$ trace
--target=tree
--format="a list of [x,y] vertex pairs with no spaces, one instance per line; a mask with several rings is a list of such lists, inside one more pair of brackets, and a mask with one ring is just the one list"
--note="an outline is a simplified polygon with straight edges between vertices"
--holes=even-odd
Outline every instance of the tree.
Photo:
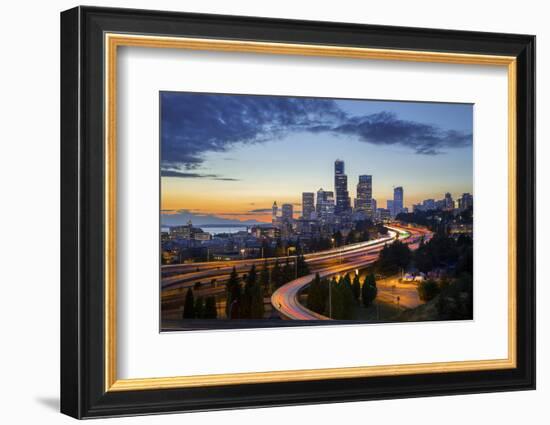
[[335,247],[340,247],[343,243],[343,236],[339,229],[337,232],[335,232],[333,236]]
[[362,287],[361,292],[362,302],[365,307],[369,307],[375,299],[377,295],[376,279],[374,274],[370,272],[365,278]]
[[327,305],[327,310],[326,315],[331,314],[331,318],[335,320],[351,320],[355,318],[355,300],[349,283],[345,276],[338,281],[337,282],[335,277],[331,282],[331,305]]
[[284,278],[283,273],[278,261],[277,259],[271,273],[271,283],[274,288],[277,289],[284,284]]
[[440,293],[440,289],[436,281],[432,279],[427,280],[422,282],[418,285],[417,289],[420,299],[424,301],[429,301],[436,297]]
[[388,233],[388,229],[384,226],[380,224],[379,226],[378,224],[377,230],[380,235],[387,235]]
[[195,318],[194,303],[194,298],[193,291],[190,287],[186,293],[184,304],[183,317],[185,319],[191,319]]
[[210,296],[206,298],[204,309],[204,313],[203,317],[206,319],[217,319],[217,309],[215,297],[211,296]]
[[240,301],[240,314],[241,318],[250,318],[251,303],[252,295],[252,285],[254,285],[256,281],[256,272],[254,264],[250,269],[250,273],[245,275],[243,278],[244,282],[245,282],[243,292]]
[[352,290],[355,300],[359,300],[361,293],[361,287],[359,274],[356,274],[354,277],[352,285]]
[[342,304],[342,310],[340,320],[353,320],[356,316],[356,312],[355,308],[356,304],[356,300],[354,296],[349,276],[348,274],[342,283],[341,281],[341,286],[338,290],[341,292]]
[[316,273],[315,278],[311,282],[308,288],[308,294],[306,306],[309,309],[320,314],[322,314],[325,308],[327,295],[328,294],[327,287],[328,281],[320,279],[319,273]]
[[270,282],[269,269],[268,265],[267,260],[265,260],[262,269],[260,272],[259,279],[259,284],[262,286],[265,293],[269,294],[271,293]]
[[204,301],[203,297],[197,297],[195,301],[194,308],[195,319],[196,318],[203,318],[204,316]]
[[247,276],[242,300],[241,316],[244,318],[255,319],[262,319],[264,314],[263,293],[263,288],[257,280],[257,275],[255,265],[252,266]]
[[259,282],[255,282],[251,284],[251,294],[250,317],[252,319],[263,319],[264,313],[264,295],[263,286]]
[[464,320],[473,318],[473,282],[472,275],[468,273],[463,273],[460,277],[451,282],[442,289],[437,304],[439,318],[445,320]]
[[377,261],[376,266],[379,272],[386,275],[396,274],[398,271],[407,267],[411,259],[411,251],[407,244],[402,243],[402,242],[398,240],[389,245],[385,245],[381,252]]
[[233,268],[226,286],[226,315],[228,319],[234,318],[238,318],[238,312],[239,304],[241,296],[241,290],[239,278],[238,274],[234,266]]
[[347,274],[342,277],[341,282],[344,285],[349,289],[351,289],[352,280],[351,279],[350,274]]
[[290,263],[290,260],[287,256],[286,262],[282,270],[283,280],[281,284],[283,284],[289,282],[295,278],[295,265]]
[[329,287],[326,302],[325,312],[324,315],[329,317],[333,319],[337,319],[340,317],[341,311],[343,308],[338,290],[338,279],[334,275],[329,283]]
[[298,277],[306,276],[306,275],[310,274],[310,270],[308,265],[302,253],[297,258],[297,273]]

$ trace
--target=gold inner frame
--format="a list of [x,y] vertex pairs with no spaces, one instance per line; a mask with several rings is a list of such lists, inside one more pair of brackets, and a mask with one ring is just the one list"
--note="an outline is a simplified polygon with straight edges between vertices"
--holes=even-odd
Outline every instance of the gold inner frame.
[[[517,364],[516,349],[517,326],[516,317],[516,156],[516,57],[502,56],[382,49],[296,44],[136,35],[105,33],[105,47],[105,215],[105,391],[120,391],[227,385],[380,376],[491,370],[515,368]],[[116,293],[116,184],[117,62],[117,49],[121,46],[239,52],[270,54],[316,56],[418,62],[504,66],[508,73],[508,358],[502,359],[354,367],[244,373],[127,379],[118,379],[116,369],[117,356]]]

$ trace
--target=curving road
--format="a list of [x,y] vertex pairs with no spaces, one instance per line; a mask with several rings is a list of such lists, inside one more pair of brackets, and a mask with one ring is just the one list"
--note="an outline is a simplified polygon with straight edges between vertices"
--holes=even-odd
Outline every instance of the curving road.
[[[273,265],[277,260],[281,265],[288,259],[294,260],[295,256],[284,257],[238,260],[218,262],[208,262],[168,266],[163,266],[162,271],[163,277],[161,282],[163,290],[175,287],[187,286],[193,282],[206,279],[219,278],[230,274],[233,268],[240,273],[248,271],[252,265],[260,266],[267,262],[268,265]],[[333,260],[347,261],[361,255],[365,254],[375,242],[389,242],[396,235],[389,235],[377,240],[357,243],[348,245],[342,247],[304,255],[304,259],[311,268]]]
[[[407,243],[414,249],[422,237],[429,238],[432,233],[424,229],[391,225],[393,226],[385,226],[390,230],[389,237],[382,238],[377,240],[371,241],[368,246],[363,248],[360,254],[355,256],[349,261],[344,264],[334,265],[330,265],[322,269],[317,271],[322,278],[364,267],[376,261],[379,253],[385,245],[399,239]],[[279,313],[282,317],[293,320],[331,320],[331,319],[308,309],[299,302],[299,294],[315,278],[315,273],[290,281],[278,289],[272,294],[271,301],[273,306]]]

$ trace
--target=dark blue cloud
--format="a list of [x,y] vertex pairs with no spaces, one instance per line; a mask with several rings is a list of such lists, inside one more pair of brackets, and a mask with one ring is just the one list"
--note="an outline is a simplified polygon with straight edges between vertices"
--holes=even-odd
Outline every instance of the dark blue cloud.
[[[185,171],[200,167],[205,152],[224,152],[237,143],[260,143],[280,138],[291,132],[304,131],[313,133],[326,132],[355,138],[364,142],[379,145],[401,145],[411,149],[418,154],[431,155],[441,153],[444,149],[468,146],[472,144],[472,134],[453,130],[444,130],[431,124],[402,120],[393,113],[383,112],[362,116],[351,116],[344,112],[333,99],[263,96],[229,95],[162,92],[161,99],[162,168],[176,176],[190,178],[206,176],[193,176]],[[210,178],[231,179],[220,176],[205,175]]]
[[161,176],[164,177],[189,178],[205,178],[214,180],[225,181],[239,181],[239,179],[220,176],[215,174],[205,174],[193,172],[189,172],[171,169],[166,169],[162,168],[161,171]]
[[261,208],[259,209],[254,209],[247,212],[255,214],[260,213],[268,213],[272,212],[272,208]]

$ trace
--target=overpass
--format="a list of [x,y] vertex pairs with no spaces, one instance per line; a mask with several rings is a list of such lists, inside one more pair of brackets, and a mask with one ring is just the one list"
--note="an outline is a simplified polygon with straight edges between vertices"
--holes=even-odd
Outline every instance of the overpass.
[[[424,229],[415,228],[393,225],[391,226],[386,226],[389,230],[389,238],[384,238],[372,241],[368,246],[364,247],[360,255],[353,258],[344,264],[330,265],[319,270],[317,272],[321,278],[327,278],[338,274],[352,271],[356,269],[365,267],[373,263],[377,260],[379,253],[387,243],[391,243],[398,239],[409,244],[414,250],[422,237],[430,238],[432,233]],[[277,289],[272,295],[271,300],[272,305],[279,313],[284,318],[292,320],[331,320],[330,318],[315,312],[308,309],[299,302],[299,295],[311,282],[315,277],[316,272],[291,281]]]

